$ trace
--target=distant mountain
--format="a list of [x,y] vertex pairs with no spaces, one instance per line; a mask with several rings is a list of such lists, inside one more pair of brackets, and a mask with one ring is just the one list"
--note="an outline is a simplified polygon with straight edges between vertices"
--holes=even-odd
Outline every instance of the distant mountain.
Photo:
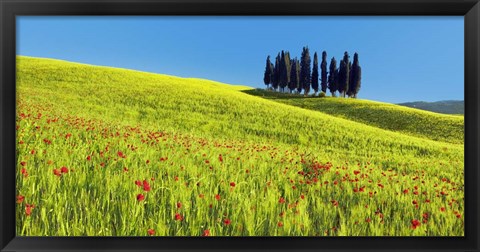
[[403,103],[397,104],[403,106],[420,109],[434,112],[446,114],[464,114],[464,101],[450,100],[445,100],[447,101],[428,102],[420,101]]

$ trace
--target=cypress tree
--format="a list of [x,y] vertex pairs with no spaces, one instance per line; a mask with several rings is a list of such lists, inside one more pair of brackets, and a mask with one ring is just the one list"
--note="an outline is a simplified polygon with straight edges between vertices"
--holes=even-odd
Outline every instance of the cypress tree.
[[291,69],[291,61],[289,52],[287,50],[284,55],[284,59],[282,73],[282,79],[283,83],[282,92],[285,92],[285,87],[287,87],[290,81]]
[[338,83],[338,90],[340,94],[341,97],[344,97],[345,87],[345,79],[346,73],[345,75],[346,68],[344,60],[342,59],[340,62],[340,64],[338,72],[338,79],[337,77]]
[[289,86],[288,84],[289,92],[292,93],[298,86],[298,81],[299,79],[297,73],[297,62],[298,60],[296,58],[291,60],[291,64],[290,79]]
[[349,62],[349,76],[348,89],[347,94],[349,97],[353,97],[353,90],[354,92],[353,81],[354,75],[355,73],[352,66],[352,62]]
[[277,56],[275,61],[274,72],[272,86],[274,90],[278,90],[277,89],[279,85],[280,69],[280,52]]
[[326,51],[323,51],[322,53],[321,72],[321,91],[324,93],[328,92],[327,91],[328,82],[327,73],[327,55]]
[[357,95],[360,89],[361,85],[361,67],[359,66],[358,53],[355,53],[352,67],[352,74],[353,74],[351,87],[351,91],[353,98],[357,98]]
[[[338,88],[337,79],[336,77],[338,70],[337,71],[336,61],[334,57],[331,60],[329,70],[328,87],[332,95],[332,97],[334,97],[337,95],[335,94]],[[323,71],[322,74],[323,76]]]
[[309,92],[310,90],[311,76],[311,69],[310,64],[311,66],[311,60],[308,47],[304,47],[302,52],[300,66],[300,84],[303,88],[305,97]]
[[299,94],[302,92],[303,87],[300,83],[300,73],[301,67],[300,62],[296,57],[295,60],[295,83],[297,91]]
[[348,93],[350,76],[350,68],[351,64],[349,60],[348,52],[345,52],[343,58],[340,63],[339,76],[339,87],[338,91],[339,91],[342,97],[344,97]]
[[270,56],[267,56],[266,65],[264,76],[264,82],[268,89],[269,86],[272,82],[273,70],[272,63],[270,61]]
[[319,86],[318,79],[319,81],[318,64],[318,59],[316,51],[314,54],[314,60],[312,73],[311,84],[312,88],[314,91],[314,97],[318,91]]

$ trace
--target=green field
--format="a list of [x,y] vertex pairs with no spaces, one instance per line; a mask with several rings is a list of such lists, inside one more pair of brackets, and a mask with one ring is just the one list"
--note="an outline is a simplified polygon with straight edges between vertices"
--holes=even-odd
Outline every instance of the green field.
[[17,234],[21,236],[198,236],[206,234],[219,236],[464,236],[464,177],[463,117],[436,114],[378,102],[336,98],[307,98],[282,96],[202,79],[185,78],[54,60],[18,56],[17,63]]

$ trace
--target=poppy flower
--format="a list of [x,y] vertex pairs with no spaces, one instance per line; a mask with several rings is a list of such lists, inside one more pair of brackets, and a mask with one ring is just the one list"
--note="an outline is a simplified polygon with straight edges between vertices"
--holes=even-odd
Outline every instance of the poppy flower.
[[331,201],[331,202],[333,206],[338,206],[338,201],[334,200]]
[[22,161],[21,163],[20,161],[21,166],[26,166],[26,161]]
[[140,180],[136,180],[135,183],[137,186],[142,186],[142,182]]
[[220,162],[223,162],[223,158],[221,154],[220,153],[219,157],[218,157]]
[[87,160],[90,161],[91,160],[91,156],[89,156],[91,155],[87,156]]
[[146,197],[142,194],[138,194],[137,197],[137,201],[139,202],[144,200],[145,198]]
[[151,229],[148,229],[147,231],[148,235],[153,236],[155,234],[155,230]]
[[224,222],[225,225],[230,225],[231,224],[231,220],[229,219],[225,219]]
[[354,175],[358,175],[360,172],[361,171],[355,170],[354,171]]
[[182,221],[183,220],[183,216],[181,214],[177,213],[175,215],[175,220],[178,221]]
[[19,204],[23,202],[25,197],[21,195],[18,195],[17,197],[17,201],[15,201]]
[[54,175],[59,176],[61,176],[61,170],[59,169],[54,169],[53,171]]
[[280,204],[285,203],[285,200],[282,196],[279,200],[279,203],[282,203]]
[[68,173],[68,168],[66,167],[61,167],[60,171],[62,172],[60,173]]
[[409,190],[408,189],[404,189],[403,192],[404,194],[408,194]]
[[24,168],[21,169],[21,174],[25,177],[29,176],[28,175],[28,173],[26,169]]
[[202,236],[210,236],[210,232],[207,228],[205,231],[204,229]]
[[278,227],[282,227],[284,224],[282,222],[278,222],[277,225]]
[[181,202],[177,202],[176,206],[178,207],[176,208],[181,208],[182,207],[182,203]]
[[30,216],[32,212],[32,210],[35,206],[32,204],[26,204],[25,210],[25,214],[28,216]]
[[216,194],[215,197],[216,200],[220,200],[221,198],[222,197],[218,194]]
[[440,210],[442,212],[444,212],[446,210],[445,207],[441,207]]
[[421,225],[420,221],[419,221],[415,219],[411,221],[412,227],[412,229],[415,229]]
[[126,156],[122,153],[124,152],[118,151],[117,153],[118,157],[125,158]]
[[230,186],[233,187],[237,186],[236,185],[235,182],[230,182]]
[[147,181],[148,180],[143,180],[143,190],[147,192],[151,190],[150,185]]

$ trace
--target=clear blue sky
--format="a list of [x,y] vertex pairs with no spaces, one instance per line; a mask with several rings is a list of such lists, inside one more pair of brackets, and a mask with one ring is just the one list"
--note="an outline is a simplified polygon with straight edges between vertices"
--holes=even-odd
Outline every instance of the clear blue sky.
[[273,57],[281,50],[288,50],[292,56],[300,56],[303,46],[309,46],[313,58],[313,52],[327,51],[328,61],[333,56],[339,61],[344,51],[348,51],[353,59],[353,53],[358,51],[362,74],[362,86],[358,98],[396,103],[410,101],[464,100],[464,30],[463,17],[282,17],[107,17],[17,17],[17,55],[53,58],[90,64],[119,67],[186,77],[199,77],[234,84],[240,84],[255,87],[264,87],[263,76],[267,54]]

